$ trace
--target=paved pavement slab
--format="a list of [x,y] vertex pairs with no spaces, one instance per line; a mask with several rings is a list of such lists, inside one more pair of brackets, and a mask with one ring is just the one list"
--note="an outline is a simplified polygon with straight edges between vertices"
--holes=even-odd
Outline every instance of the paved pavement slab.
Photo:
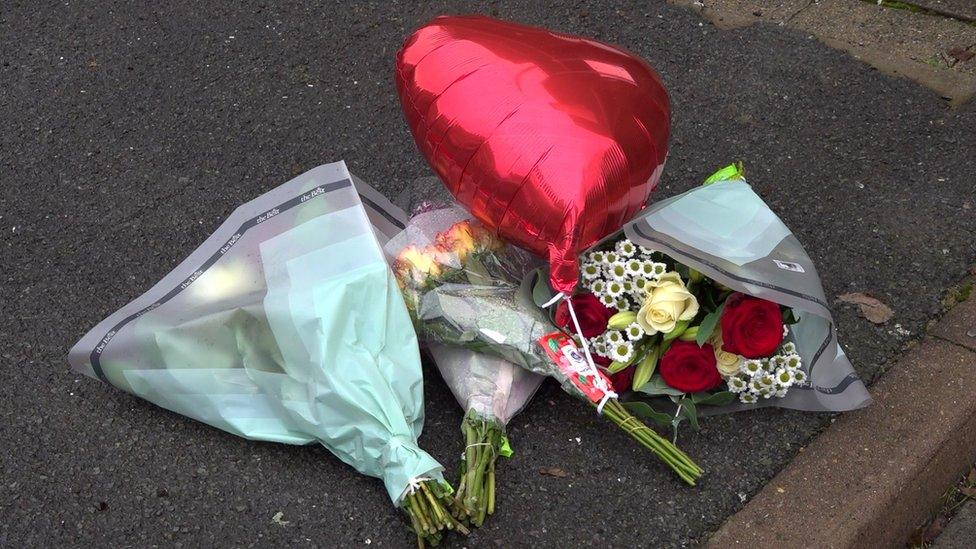
[[[344,158],[358,175],[391,195],[428,171],[401,118],[392,82],[393,53],[407,34],[435,14],[481,12],[619,43],[646,57],[660,71],[673,97],[672,151],[659,196],[687,190],[718,166],[745,159],[751,180],[816,260],[829,295],[868,291],[897,311],[891,323],[873,326],[847,306],[837,306],[841,341],[861,374],[871,380],[941,309],[939,297],[976,259],[973,180],[976,110],[971,106],[949,111],[940,97],[906,80],[885,76],[799,32],[769,25],[720,32],[689,12],[657,2],[464,3],[460,2],[255,3],[209,4],[179,0],[163,4],[122,2],[7,3],[0,20],[0,277],[0,357],[0,436],[8,449],[0,463],[0,545],[169,544],[262,545],[276,543],[407,545],[410,541],[378,481],[357,475],[323,449],[248,442],[159,409],[67,370],[66,351],[93,324],[149,287],[201,242],[235,206],[313,166]],[[632,545],[677,546],[692,543],[733,513],[823,427],[826,416],[767,410],[707,419],[701,433],[684,432],[679,443],[709,471],[699,488],[683,488],[668,472],[581,405],[549,383],[510,428],[517,455],[501,471],[498,514],[466,542],[470,546]],[[451,469],[458,463],[460,411],[434,371],[427,369],[428,422],[421,442]],[[538,469],[555,466],[570,473],[565,479],[539,475]],[[287,525],[271,520],[280,511]]]
[[976,21],[976,4],[970,0],[912,0],[911,4],[930,10],[934,13],[971,22]]
[[946,528],[930,547],[934,549],[971,549],[976,542],[976,500],[969,500],[952,519]]

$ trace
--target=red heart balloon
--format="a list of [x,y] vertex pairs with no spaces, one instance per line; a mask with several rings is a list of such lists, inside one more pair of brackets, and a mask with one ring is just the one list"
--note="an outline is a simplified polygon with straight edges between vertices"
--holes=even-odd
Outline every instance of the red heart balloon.
[[670,121],[668,96],[657,74],[640,58],[619,48],[588,39],[479,16],[438,17],[409,37],[397,55],[396,82],[401,104],[418,147],[457,200],[476,218],[508,240],[549,259],[552,288],[570,295],[577,283],[579,251],[618,229],[642,208],[656,186],[666,157]]

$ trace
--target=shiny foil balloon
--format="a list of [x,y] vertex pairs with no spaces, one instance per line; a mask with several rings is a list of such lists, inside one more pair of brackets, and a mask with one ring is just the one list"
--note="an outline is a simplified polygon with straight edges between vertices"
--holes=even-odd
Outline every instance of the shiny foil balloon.
[[396,84],[404,113],[419,148],[454,196],[476,218],[508,240],[549,259],[553,289],[570,294],[578,282],[578,252],[616,230],[642,208],[656,186],[666,157],[670,122],[668,96],[658,76],[642,59],[620,48],[583,38],[479,16],[438,17],[409,37],[397,55]]

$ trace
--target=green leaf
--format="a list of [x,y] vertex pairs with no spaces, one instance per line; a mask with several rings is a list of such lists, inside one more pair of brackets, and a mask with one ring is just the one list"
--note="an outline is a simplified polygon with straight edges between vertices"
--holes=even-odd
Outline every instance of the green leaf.
[[705,311],[713,311],[718,308],[715,300],[716,294],[714,287],[705,287],[700,296],[699,301]]
[[721,317],[724,307],[724,302],[720,307],[705,317],[699,327],[695,342],[701,347],[704,343],[710,339]]
[[700,426],[698,422],[696,406],[692,398],[685,397],[679,401],[680,410],[679,411],[679,415],[683,416],[695,430],[700,430]]
[[789,325],[797,324],[798,320],[795,316],[794,312],[792,308],[784,308],[782,315],[784,324]]
[[659,375],[651,377],[650,381],[635,389],[636,390],[643,393],[654,396],[662,395],[677,396],[684,396],[686,393],[668,386]]
[[500,455],[504,457],[509,458],[515,453],[511,446],[509,440],[504,434],[501,438],[501,444],[499,450]]
[[742,162],[738,160],[738,162],[731,164],[720,169],[706,178],[702,184],[704,186],[723,181],[736,180],[744,180],[744,176],[745,170]]
[[623,406],[636,417],[649,420],[663,426],[670,426],[672,423],[672,416],[668,414],[656,411],[648,404],[643,402],[633,401],[631,402],[622,402]]
[[658,355],[659,351],[658,347],[654,346],[641,361],[636,368],[632,382],[632,386],[635,390],[649,382],[655,371],[659,356]]
[[720,406],[728,404],[732,402],[736,399],[736,395],[730,391],[722,391],[714,393],[695,393],[690,397],[697,406]]

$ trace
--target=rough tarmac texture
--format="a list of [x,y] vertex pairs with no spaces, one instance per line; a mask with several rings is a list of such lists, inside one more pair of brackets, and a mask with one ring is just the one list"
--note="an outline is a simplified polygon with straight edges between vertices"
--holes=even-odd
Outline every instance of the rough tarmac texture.
[[[181,1],[158,5],[8,2],[0,15],[0,243],[1,308],[0,435],[4,445],[0,476],[0,545],[253,545],[282,544],[407,546],[411,541],[378,481],[357,475],[323,449],[248,442],[164,411],[66,369],[66,350],[93,324],[149,287],[204,239],[235,206],[310,167],[337,159],[387,193],[428,172],[401,119],[392,82],[392,55],[408,33],[435,14],[479,11],[477,5],[449,2],[269,6],[245,3],[229,8]],[[887,303],[898,313],[886,326],[872,326],[845,305],[836,310],[843,344],[862,375],[870,379],[941,311],[939,297],[976,259],[976,229],[972,150],[976,142],[976,108],[949,111],[938,97],[910,82],[886,77],[802,34],[769,25],[719,32],[688,11],[654,3],[570,3],[544,8],[535,3],[497,2],[481,12],[616,42],[646,57],[662,74],[673,100],[672,151],[659,196],[682,192],[728,160],[745,159],[752,183],[789,225],[818,264],[829,295],[867,290]],[[700,434],[685,430],[680,443],[709,472],[698,488],[684,488],[662,467],[580,404],[549,383],[509,430],[517,455],[502,467],[497,515],[464,543],[469,546],[633,545],[674,546],[693,543],[741,506],[828,420],[825,416],[770,410],[707,419]],[[427,371],[428,422],[421,442],[452,470],[462,447],[456,430],[462,416],[437,374]],[[569,472],[567,479],[539,475],[539,468],[556,466]],[[280,510],[287,525],[271,521]]]

